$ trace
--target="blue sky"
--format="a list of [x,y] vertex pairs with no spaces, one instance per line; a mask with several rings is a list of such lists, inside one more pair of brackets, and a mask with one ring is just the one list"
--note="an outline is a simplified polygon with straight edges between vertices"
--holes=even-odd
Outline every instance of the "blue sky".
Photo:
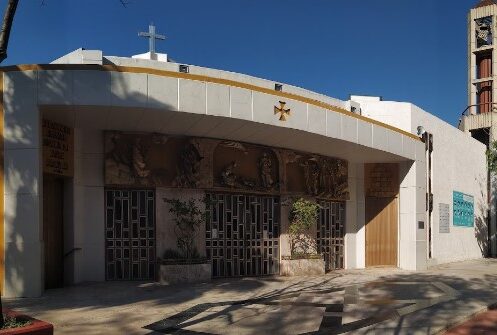
[[[124,9],[117,0],[24,0],[19,5],[10,41],[8,58],[2,65],[26,63],[46,63],[79,47],[103,50],[105,55],[128,56],[147,51],[148,43],[146,39],[137,37],[137,32],[147,30],[149,22],[154,22],[158,31],[169,38],[156,44],[158,51],[168,53],[171,58],[179,62],[239,72],[299,86],[341,99],[348,99],[350,94],[380,95],[386,100],[410,101],[454,125],[467,104],[466,86],[467,74],[467,12],[478,0],[137,0],[131,0]],[[6,2],[2,0],[0,4],[2,11]]]

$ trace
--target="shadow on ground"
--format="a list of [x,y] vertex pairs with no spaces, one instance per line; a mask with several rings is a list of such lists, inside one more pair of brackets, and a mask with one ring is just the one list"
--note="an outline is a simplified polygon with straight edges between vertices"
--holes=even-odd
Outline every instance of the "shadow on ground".
[[104,330],[108,334],[145,334],[170,333],[193,334],[258,334],[263,333],[286,334],[340,334],[352,330],[358,334],[403,334],[412,333],[429,334],[437,332],[497,301],[497,260],[480,260],[446,265],[424,272],[417,273],[383,269],[340,271],[317,277],[286,278],[280,277],[215,280],[209,283],[186,286],[161,286],[154,283],[113,282],[89,284],[48,291],[40,298],[10,300],[6,302],[7,307],[18,309],[54,323],[59,334],[99,334]]

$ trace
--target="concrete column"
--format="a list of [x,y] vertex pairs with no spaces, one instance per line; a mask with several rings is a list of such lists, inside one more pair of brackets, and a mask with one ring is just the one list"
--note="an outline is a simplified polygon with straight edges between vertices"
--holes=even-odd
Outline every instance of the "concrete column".
[[364,164],[360,163],[360,164],[349,163],[349,188],[350,198],[346,203],[345,245],[345,269],[361,268],[365,268],[365,238],[364,207]]
[[32,297],[41,295],[44,287],[43,254],[44,249],[43,245],[42,184],[40,119],[37,104],[37,73],[32,71],[4,73],[4,120],[5,124],[4,133],[5,142],[4,153],[4,201],[5,215],[4,219],[5,231],[5,286],[3,294],[8,297],[17,296]]
[[[426,169],[424,151],[424,143],[420,142],[416,144],[416,161],[412,162],[404,162],[400,163],[400,176],[401,182],[400,186],[399,209],[400,216],[399,225],[399,267],[408,270],[424,270],[427,266],[427,227],[426,204]],[[421,228],[419,222],[424,222]]]
[[105,222],[104,193],[104,185],[103,132],[99,130],[80,129],[75,131],[75,171],[73,192],[74,202],[73,218],[74,240],[73,247],[78,249],[74,254],[74,279],[75,283],[86,281],[105,281],[105,245],[104,226]]

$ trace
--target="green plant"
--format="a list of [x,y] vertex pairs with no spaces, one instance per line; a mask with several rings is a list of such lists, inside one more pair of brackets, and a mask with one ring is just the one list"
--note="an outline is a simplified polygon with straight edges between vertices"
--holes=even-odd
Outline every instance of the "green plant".
[[316,253],[316,240],[311,234],[311,228],[317,224],[319,205],[314,202],[300,198],[293,203],[289,215],[290,224],[289,228],[290,246],[292,256],[298,256],[314,254]]
[[486,152],[488,171],[496,173],[497,171],[497,141],[494,141],[489,144],[489,147]]
[[18,318],[4,314],[3,313],[4,323],[4,324],[0,329],[6,329],[24,327],[31,324],[31,321]]
[[177,238],[177,246],[182,257],[188,259],[199,258],[199,253],[195,246],[195,238],[198,232],[199,227],[206,221],[206,212],[200,208],[197,200],[191,198],[185,201],[174,199],[164,198],[164,201],[171,206],[169,210],[175,217],[175,221],[176,225],[174,230]]
[[182,256],[177,250],[168,248],[170,249],[164,249],[162,256],[162,259],[181,259],[182,257]]

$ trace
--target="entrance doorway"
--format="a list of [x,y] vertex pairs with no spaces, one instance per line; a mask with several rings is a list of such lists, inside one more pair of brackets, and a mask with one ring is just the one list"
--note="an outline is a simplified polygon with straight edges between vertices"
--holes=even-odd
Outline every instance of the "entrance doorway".
[[365,204],[365,238],[366,242],[365,251],[365,262],[367,267],[372,266],[390,266],[394,267],[398,266],[398,211],[399,181],[399,165],[396,163],[375,163],[373,164],[365,164],[364,168]]
[[383,198],[367,197],[365,206],[366,216],[366,267],[377,266],[397,266],[398,230],[398,201],[396,197]]
[[153,190],[105,190],[106,214],[105,226],[106,254],[106,280],[150,280],[155,278],[155,195]]
[[63,195],[64,183],[63,179],[53,176],[45,174],[43,177],[43,229],[44,251],[44,262],[45,284],[45,289],[58,288],[63,287],[64,281],[64,246],[63,217],[64,199]]
[[344,236],[345,214],[345,202],[319,201],[320,209],[319,214],[317,234],[317,242],[318,252],[324,256],[325,266],[326,271],[344,268]]
[[207,194],[206,249],[207,256],[212,262],[212,277],[257,276],[279,274],[280,203],[278,197],[235,194]]

